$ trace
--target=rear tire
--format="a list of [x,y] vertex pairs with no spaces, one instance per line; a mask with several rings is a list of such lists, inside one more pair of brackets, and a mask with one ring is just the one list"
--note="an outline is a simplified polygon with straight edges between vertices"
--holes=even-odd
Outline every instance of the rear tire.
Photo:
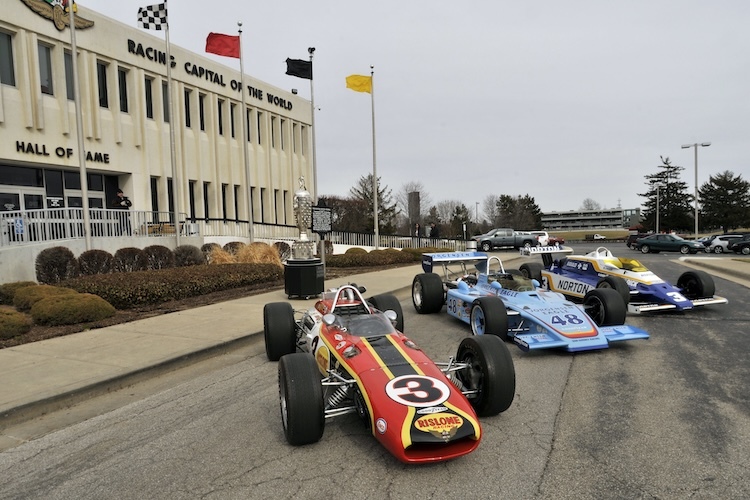
[[526,263],[521,265],[519,269],[523,276],[529,279],[536,279],[540,283],[542,283],[542,277],[541,273],[544,268],[542,264],[534,262],[530,263]]
[[508,334],[508,321],[506,308],[502,300],[496,297],[479,297],[472,305],[470,316],[470,324],[473,335],[496,335],[503,339],[508,339],[513,337]]
[[368,302],[369,302],[377,309],[383,312],[388,310],[392,310],[397,313],[397,318],[395,326],[396,330],[403,333],[404,331],[404,320],[402,308],[399,300],[393,294],[382,294],[371,297]]
[[444,290],[442,280],[438,274],[434,273],[423,273],[415,276],[412,286],[412,298],[414,307],[419,314],[430,314],[440,312],[445,302]]
[[493,336],[482,336],[478,337],[467,337],[460,343],[456,357],[457,361],[470,364],[467,368],[456,373],[457,377],[462,383],[465,389],[471,391],[478,391],[468,399],[479,417],[496,415],[508,409],[512,403],[515,395],[515,371],[511,355],[506,345],[499,339]]
[[265,347],[267,356],[270,361],[277,361],[284,355],[296,352],[296,325],[293,308],[288,302],[276,302],[265,305],[263,310]]
[[630,302],[630,289],[626,281],[620,277],[614,276],[607,276],[599,281],[596,288],[610,288],[616,290],[621,296],[626,305]]
[[723,247],[719,245],[718,245],[714,247],[714,253],[718,254],[722,254],[723,252]]
[[607,326],[620,325],[624,324],[627,311],[626,306],[619,293],[615,289],[601,288],[597,288],[588,292],[584,297],[583,302],[584,309],[590,318],[599,326]]
[[289,444],[297,446],[313,443],[319,441],[323,434],[325,422],[322,387],[320,373],[313,357],[307,353],[294,353],[282,357],[278,368],[280,401],[283,427],[285,436]]
[[706,272],[698,270],[684,272],[678,279],[677,286],[687,298],[692,300],[700,298],[713,297],[715,293],[715,284],[711,276]]

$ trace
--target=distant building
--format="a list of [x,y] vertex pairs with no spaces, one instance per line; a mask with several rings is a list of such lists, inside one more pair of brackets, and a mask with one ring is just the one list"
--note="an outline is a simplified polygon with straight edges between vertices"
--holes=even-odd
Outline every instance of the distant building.
[[570,211],[547,212],[542,215],[542,225],[545,230],[582,230],[605,229],[626,229],[640,224],[640,208],[630,209],[624,209],[619,208],[615,209],[584,210]]

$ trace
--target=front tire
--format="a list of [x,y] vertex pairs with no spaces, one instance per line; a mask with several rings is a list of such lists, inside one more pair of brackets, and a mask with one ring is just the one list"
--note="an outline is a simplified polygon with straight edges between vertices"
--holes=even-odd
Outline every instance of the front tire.
[[396,324],[393,326],[400,332],[404,333],[404,320],[402,308],[399,300],[393,294],[380,294],[370,298],[369,301],[375,308],[383,312],[389,310],[393,310],[397,315]]
[[480,247],[482,251],[487,252],[491,251],[492,250],[492,246],[491,243],[487,242],[482,242]]
[[287,301],[265,304],[263,311],[264,323],[264,333],[265,347],[267,356],[270,361],[277,361],[286,354],[294,353],[296,350],[296,325],[292,306]]
[[715,293],[715,284],[712,277],[706,272],[698,270],[684,272],[678,279],[677,286],[687,298],[692,300],[700,298],[713,297]]
[[444,304],[445,300],[442,279],[435,273],[423,273],[415,276],[412,286],[412,298],[414,307],[419,314],[430,314],[440,312]]
[[690,247],[686,245],[681,245],[679,250],[681,254],[686,254],[690,253]]
[[607,276],[598,282],[596,288],[602,289],[603,288],[608,288],[616,290],[619,293],[626,305],[630,302],[630,289],[626,281],[620,277],[614,276]]
[[584,297],[583,302],[584,309],[588,316],[599,326],[607,326],[620,325],[624,324],[627,311],[626,306],[619,293],[615,289],[597,288],[588,292]]
[[649,245],[641,245],[640,249],[641,253],[646,254],[650,253],[650,249]]
[[714,247],[714,253],[718,254],[722,254],[723,252],[723,247],[719,245],[718,245]]
[[470,316],[470,324],[473,335],[495,335],[505,339],[509,339],[507,311],[504,304],[501,299],[494,297],[479,297],[472,305]]
[[320,440],[323,434],[325,422],[322,387],[319,370],[313,357],[307,353],[293,353],[282,357],[279,364],[279,388],[282,422],[285,436],[289,444],[296,446],[314,443]]
[[460,343],[456,357],[457,362],[467,363],[468,367],[457,372],[457,376],[467,391],[472,391],[468,398],[477,415],[481,417],[496,415],[508,409],[512,403],[515,393],[515,371],[511,355],[506,345],[499,339],[493,336],[481,336],[479,337],[467,337]]

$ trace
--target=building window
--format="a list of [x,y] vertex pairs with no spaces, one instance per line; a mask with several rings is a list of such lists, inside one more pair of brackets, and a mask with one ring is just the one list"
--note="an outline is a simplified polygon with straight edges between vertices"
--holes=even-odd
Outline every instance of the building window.
[[251,142],[251,122],[252,112],[250,109],[246,109],[246,128],[246,140],[247,142]]
[[204,218],[208,221],[210,216],[209,207],[209,194],[210,182],[203,182],[203,190]]
[[73,67],[72,54],[68,51],[64,51],[64,65],[66,85],[66,94],[68,100],[74,100],[75,98],[74,84],[73,73]]
[[195,185],[196,181],[190,179],[189,184],[189,199],[190,219],[194,222],[196,218],[195,209]]
[[128,113],[128,106],[127,83],[127,77],[128,71],[123,68],[118,68],[118,81],[119,91],[120,111],[124,113]]
[[230,103],[230,129],[231,137],[235,139],[235,112],[236,106],[234,103]]
[[205,131],[205,109],[204,111],[205,103],[205,94],[199,94],[199,125],[201,131]]
[[173,187],[173,183],[172,178],[167,178],[167,191],[168,211],[170,212],[169,219],[171,223],[175,223],[173,215],[175,210],[174,204]]
[[109,107],[108,101],[107,80],[107,64],[101,61],[97,61],[98,93],[99,91],[99,103],[100,107],[105,108]]
[[185,125],[188,129],[191,127],[190,104],[190,102],[192,91],[187,89],[184,91],[185,113]]
[[224,135],[224,131],[223,130],[224,126],[223,121],[223,116],[224,100],[220,99],[219,98],[217,103],[218,125],[218,131],[219,135]]
[[147,118],[152,119],[154,118],[153,109],[153,92],[152,87],[153,83],[153,79],[149,77],[145,77],[145,94],[146,114]]
[[0,83],[11,86],[15,86],[15,78],[13,62],[12,37],[9,33],[0,32]]
[[170,109],[169,92],[168,83],[163,81],[162,82],[162,93],[163,115],[164,119],[162,120],[166,123],[169,123],[170,119]]
[[[158,182],[158,177],[150,177],[150,183],[151,199],[152,211],[157,212],[159,211]],[[154,213],[154,218],[158,220],[158,215]]]
[[280,142],[281,150],[285,150],[285,136],[284,132],[285,132],[286,121],[282,118],[280,121]]
[[54,95],[53,92],[52,64],[51,63],[51,48],[39,42],[38,46],[39,66],[40,85],[42,94]]
[[257,114],[257,134],[258,144],[261,144],[261,139],[262,139],[261,135],[262,127],[262,117],[263,113],[259,111],[255,114]]
[[238,185],[234,185],[234,210],[235,220],[239,222],[239,214],[240,186]]
[[300,128],[300,138],[301,154],[304,156],[306,153],[306,128],[303,124]]
[[222,216],[224,221],[226,221],[228,217],[227,208],[227,191],[228,185],[226,184],[222,184],[221,188],[222,204]]
[[297,139],[298,125],[295,123],[293,123],[292,128],[292,137],[293,153],[297,153]]
[[270,131],[271,135],[271,147],[275,149],[276,141],[276,117],[271,116],[271,127]]

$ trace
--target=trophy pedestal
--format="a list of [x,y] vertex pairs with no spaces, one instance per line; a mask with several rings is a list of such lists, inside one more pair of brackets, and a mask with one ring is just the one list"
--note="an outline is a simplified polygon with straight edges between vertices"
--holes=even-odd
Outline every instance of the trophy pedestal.
[[288,259],[284,265],[285,292],[289,298],[298,298],[307,299],[316,297],[324,292],[324,268],[321,259],[317,258],[311,259]]

